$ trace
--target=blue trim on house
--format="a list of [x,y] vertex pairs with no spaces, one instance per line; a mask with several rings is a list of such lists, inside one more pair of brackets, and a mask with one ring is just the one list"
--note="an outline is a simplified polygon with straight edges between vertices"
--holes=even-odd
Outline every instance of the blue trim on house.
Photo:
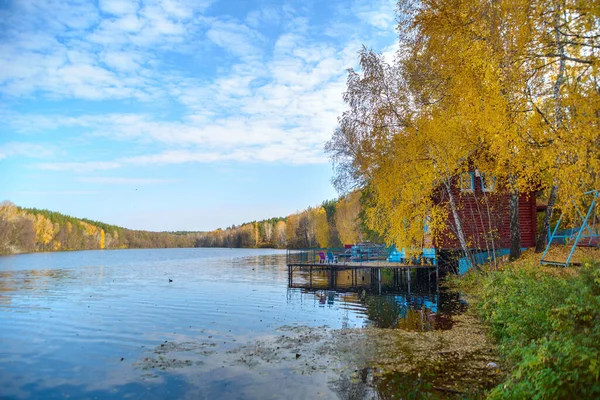
[[[423,262],[429,263],[432,265],[437,265],[437,256],[435,248],[422,248],[421,255],[409,260],[412,263],[421,263],[421,257],[423,260]],[[403,263],[407,262],[405,249],[399,250],[394,246],[385,259],[389,262],[398,262]]]
[[[490,262],[493,257],[493,252],[482,252],[473,254],[473,258],[478,265],[484,264]],[[461,275],[465,274],[472,266],[471,261],[467,257],[463,257],[458,260],[458,274]],[[508,255],[510,254],[510,249],[502,248],[495,251],[496,258]],[[523,248],[520,250],[525,251],[527,248]]]
[[461,175],[460,180],[461,178],[460,184],[460,188],[461,192],[468,192],[466,193],[474,192],[475,190],[475,173],[473,172],[465,172],[461,174],[465,174],[469,174],[471,177],[471,188],[467,189],[463,188],[462,185],[462,175]]

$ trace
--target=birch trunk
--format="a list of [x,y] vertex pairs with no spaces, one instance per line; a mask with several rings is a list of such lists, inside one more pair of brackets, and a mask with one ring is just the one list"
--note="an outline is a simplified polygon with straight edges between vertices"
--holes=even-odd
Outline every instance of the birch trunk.
[[447,193],[449,197],[449,202],[453,216],[454,222],[455,222],[456,232],[462,251],[469,260],[474,267],[479,270],[479,266],[475,262],[470,250],[467,244],[459,213],[457,207],[452,190],[451,182],[444,178],[444,185],[446,189]]
[[[560,59],[559,64],[559,68],[553,90],[553,95],[555,118],[555,127],[557,131],[562,127],[563,119],[563,112],[561,103],[560,92],[564,79],[565,63],[565,49],[561,39],[560,24],[561,24],[560,13],[560,7],[556,2],[555,19],[555,26],[554,26],[556,46]],[[557,196],[559,185],[555,180],[550,193],[547,207],[543,222],[542,231],[538,237],[536,243],[536,253],[544,251],[547,243],[547,233],[550,228],[550,224]]]
[[510,221],[510,250],[509,259],[514,260],[518,259],[521,255],[521,236],[519,216],[519,193],[516,188],[512,190],[511,189],[509,205]]

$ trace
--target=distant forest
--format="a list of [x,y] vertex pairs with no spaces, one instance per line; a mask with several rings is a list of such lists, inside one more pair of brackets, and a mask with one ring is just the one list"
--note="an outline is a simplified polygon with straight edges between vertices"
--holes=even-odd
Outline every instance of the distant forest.
[[129,229],[86,219],[72,217],[56,212],[31,208],[23,208],[7,201],[0,203],[0,254],[10,254],[26,252],[74,250],[146,248],[220,247],[251,248],[278,248],[333,247],[340,246],[344,243],[354,243],[373,235],[365,234],[361,204],[364,199],[360,192],[355,192],[336,200],[325,201],[322,205],[294,213],[288,216],[250,222],[208,232],[153,232]]
[[324,201],[320,206],[310,207],[282,218],[275,218],[245,223],[241,225],[197,234],[196,243],[197,247],[233,247],[256,248],[260,247],[281,248],[339,247],[343,244],[354,243],[367,239],[377,240],[376,234],[365,229],[362,205],[366,198],[361,192],[354,192],[335,200]]
[[57,212],[19,207],[9,202],[2,202],[0,206],[0,254],[41,251],[141,248],[191,247],[195,245],[196,233],[186,232],[153,232],[132,230],[91,220],[71,217]]

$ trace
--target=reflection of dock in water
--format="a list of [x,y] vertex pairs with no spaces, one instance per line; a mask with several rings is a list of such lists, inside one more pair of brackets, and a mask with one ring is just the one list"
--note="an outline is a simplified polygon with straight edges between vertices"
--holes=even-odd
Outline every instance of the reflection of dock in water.
[[288,296],[307,296],[314,301],[315,306],[326,307],[340,307],[365,316],[371,323],[383,328],[396,327],[407,330],[449,329],[453,323],[451,315],[466,307],[459,294],[440,287],[435,266],[410,268],[371,268],[367,267],[347,269],[333,268],[323,268],[313,269],[309,267],[289,268]]
[[351,268],[341,268],[334,266],[330,268],[314,268],[310,266],[288,266],[288,287],[309,290],[334,290],[344,292],[359,292],[366,291],[379,294],[410,294],[412,290],[419,290],[426,286],[428,292],[438,292],[438,269],[434,266],[416,266],[412,268],[394,268],[368,267],[363,264],[361,267]]

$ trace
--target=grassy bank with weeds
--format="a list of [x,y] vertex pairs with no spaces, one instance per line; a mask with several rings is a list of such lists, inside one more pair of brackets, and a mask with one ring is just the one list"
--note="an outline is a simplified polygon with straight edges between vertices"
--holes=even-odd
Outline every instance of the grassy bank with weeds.
[[498,272],[471,272],[460,278],[454,279],[455,284],[468,295],[482,320],[487,324],[498,345],[498,352],[505,361],[509,371],[505,381],[490,392],[488,397],[493,399],[508,398],[512,399],[535,398],[545,399],[566,398],[592,399],[600,396],[600,259],[584,261],[580,267],[540,267],[538,255],[526,254],[522,260],[504,265]]

